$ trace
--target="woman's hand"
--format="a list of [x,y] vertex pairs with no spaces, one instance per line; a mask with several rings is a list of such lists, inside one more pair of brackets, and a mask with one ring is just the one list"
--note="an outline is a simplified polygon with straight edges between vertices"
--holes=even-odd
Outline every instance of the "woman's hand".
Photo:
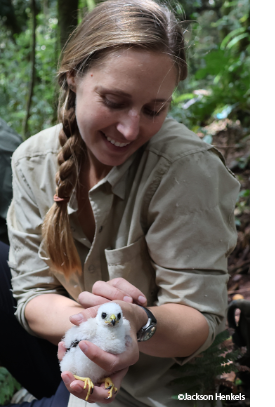
[[[74,376],[71,372],[63,372],[61,376],[68,391],[75,396],[86,401],[87,389],[88,388],[84,389],[84,381],[76,380]],[[92,394],[91,393],[87,401],[91,403],[100,402],[106,404],[110,403],[114,399],[115,395],[114,393],[110,399],[108,399],[108,390],[105,389],[104,383],[100,384],[95,384]],[[118,371],[110,376],[114,384],[118,391],[120,390],[121,382],[129,368],[125,368]],[[58,345],[58,358],[60,362],[66,353],[66,349],[64,343],[60,342]],[[101,367],[108,369],[108,359],[106,362],[106,355],[103,355],[103,364],[101,361]],[[81,349],[84,351],[85,345],[83,340],[80,344]],[[99,350],[104,353],[108,354],[100,349],[94,345],[96,349],[96,353]],[[92,353],[89,350],[88,352],[84,352],[87,356]],[[92,358],[95,362],[96,357]]]
[[78,298],[78,302],[80,303],[83,308],[94,307],[92,306],[100,305],[106,302],[119,300],[131,303],[139,304],[143,306],[147,306],[147,299],[141,291],[131,284],[126,280],[122,278],[116,278],[107,282],[101,281],[97,281],[93,286],[91,293],[85,291],[80,294]]
[[[84,382],[75,379],[71,372],[64,372],[61,376],[68,391],[76,397],[87,401],[90,403],[100,402],[98,403],[108,404],[112,402],[117,395],[113,393],[111,398],[108,398],[108,390],[105,389],[104,383],[94,386],[92,394],[90,394],[87,400],[86,399],[87,392],[87,388],[84,390]],[[113,383],[119,392],[122,380],[128,371],[128,367],[110,376]]]
[[[123,312],[123,316],[130,322],[131,328],[131,335],[136,340],[136,334],[141,327],[147,323],[148,317],[146,313],[142,308],[135,304],[119,300],[114,301],[120,305]],[[85,321],[89,318],[94,318],[96,315],[100,305],[96,305],[82,310],[80,313],[70,316],[70,322],[74,324],[74,325],[78,325]],[[81,293],[86,295],[86,292]]]
[[[139,358],[139,350],[136,333],[147,321],[147,315],[143,309],[137,305],[121,301],[116,301],[121,307],[125,318],[129,320],[131,327],[130,335],[132,340],[127,343],[126,351],[121,354],[115,355],[104,351],[89,341],[81,341],[78,346],[88,358],[105,370],[111,371],[111,378],[116,387],[119,389],[123,378],[126,374],[129,367],[137,362]],[[82,399],[86,399],[87,389],[84,389],[84,382],[75,379],[73,375],[69,372],[62,372],[62,378],[69,392]],[[111,399],[106,400],[108,393],[103,384],[94,386],[94,391],[89,397],[88,402],[94,402],[109,403],[115,396],[114,394]],[[96,306],[85,309],[79,314],[71,316],[70,320],[73,324],[78,325],[91,317],[95,317],[100,306]],[[62,341],[59,345],[58,357],[60,361],[66,352]]]

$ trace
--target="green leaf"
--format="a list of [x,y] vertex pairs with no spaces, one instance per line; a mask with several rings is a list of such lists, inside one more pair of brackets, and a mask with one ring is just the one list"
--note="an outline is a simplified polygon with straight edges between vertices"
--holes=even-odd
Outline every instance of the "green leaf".
[[11,398],[15,392],[21,388],[20,384],[13,378],[6,368],[2,367],[0,367],[0,405],[5,404],[10,401]]
[[201,79],[207,76],[208,75],[213,75],[215,76],[219,74],[224,70],[228,63],[229,59],[230,58],[226,55],[225,55],[224,51],[220,49],[221,50],[214,50],[207,54],[204,59],[205,59],[206,67],[201,69],[197,71],[195,75],[196,79]]
[[243,23],[248,19],[249,15],[250,14],[246,14],[242,16],[239,20],[242,24]]
[[228,49],[232,48],[235,45],[241,40],[244,38],[245,38],[249,37],[248,33],[243,33],[245,34],[241,34],[234,38],[228,43],[227,48]]
[[247,190],[243,190],[239,193],[239,197],[249,197],[250,195],[250,189],[245,189]]
[[182,94],[176,97],[173,97],[173,103],[177,104],[185,100],[194,98],[194,94],[192,93],[185,93],[187,94]]
[[240,27],[230,32],[223,40],[220,46],[220,49],[224,50],[228,42],[236,35],[240,33],[242,33],[247,29],[244,27]]
[[238,5],[238,1],[236,0],[232,1],[226,1],[225,0],[224,7],[227,8],[231,7],[236,6]]

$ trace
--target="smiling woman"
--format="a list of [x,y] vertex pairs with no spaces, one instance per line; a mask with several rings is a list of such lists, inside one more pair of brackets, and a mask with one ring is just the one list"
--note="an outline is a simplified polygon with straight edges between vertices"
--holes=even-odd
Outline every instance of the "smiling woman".
[[[184,80],[187,74],[183,33],[181,25],[170,10],[152,0],[109,0],[101,3],[85,17],[68,41],[62,55],[58,76],[60,87],[59,124],[36,135],[22,144],[13,156],[14,197],[8,213],[8,223],[11,244],[9,264],[12,272],[13,298],[6,283],[5,291],[10,297],[10,314],[16,298],[16,317],[24,328],[26,349],[42,349],[39,366],[22,376],[26,387],[38,397],[52,395],[59,384],[59,373],[55,345],[59,344],[59,360],[72,346],[110,375],[110,379],[119,392],[107,400],[108,392],[100,381],[95,386],[91,395],[83,385],[87,378],[76,380],[71,371],[63,370],[59,393],[44,405],[37,401],[31,407],[81,407],[85,399],[100,406],[112,402],[113,406],[166,407],[179,405],[171,396],[184,391],[184,377],[180,388],[173,388],[173,364],[183,364],[210,346],[216,334],[224,329],[227,300],[227,258],[236,243],[234,208],[239,188],[238,182],[225,166],[221,154],[212,146],[203,142],[183,125],[167,117],[173,91],[180,80]],[[117,302],[131,327],[130,338],[124,352],[117,354],[105,351],[88,340],[94,334],[90,332],[66,346],[61,340],[72,324],[78,325],[95,316],[100,305],[111,301]],[[29,353],[20,345],[19,350],[12,349],[21,361],[20,365],[29,366],[23,359]],[[47,393],[38,376],[44,374],[48,365]],[[13,322],[16,329],[22,329],[14,317]],[[10,346],[7,340],[0,348],[5,349]]]
[[87,148],[87,157],[89,161],[89,167],[94,184],[90,183],[89,189],[107,175],[112,167],[123,164],[128,158],[159,131],[166,117],[172,94],[176,84],[177,72],[169,55],[136,50],[121,50],[106,56],[102,65],[93,67],[83,76],[79,77],[68,75],[68,83],[75,92],[76,96],[76,118],[80,134]]

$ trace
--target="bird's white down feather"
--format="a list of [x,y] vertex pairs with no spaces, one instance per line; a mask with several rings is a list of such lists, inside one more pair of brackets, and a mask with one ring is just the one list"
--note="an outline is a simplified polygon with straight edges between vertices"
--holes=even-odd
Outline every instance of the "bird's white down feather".
[[[96,318],[90,318],[78,326],[75,326],[68,330],[62,340],[68,350],[60,363],[60,368],[62,372],[69,371],[75,375],[83,377],[88,377],[95,383],[104,377],[108,377],[111,372],[103,369],[90,360],[81,350],[78,345],[75,347],[71,347],[72,343],[76,341],[86,340],[93,343],[105,351],[114,354],[119,354],[125,351],[127,342],[131,341],[130,334],[130,322],[124,318],[121,308],[118,304],[110,302],[102,305],[98,310]],[[116,325],[107,324],[111,315],[116,315]],[[102,318],[106,313],[106,318]]]

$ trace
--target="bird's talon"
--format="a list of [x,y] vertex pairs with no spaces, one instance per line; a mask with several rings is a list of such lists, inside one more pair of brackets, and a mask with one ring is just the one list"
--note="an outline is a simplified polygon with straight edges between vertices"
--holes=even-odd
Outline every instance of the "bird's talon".
[[108,394],[109,394],[108,398],[106,398],[106,400],[110,399],[112,396],[114,391],[114,395],[115,394],[117,393],[117,389],[114,385],[112,381],[109,377],[102,379],[98,382],[103,383],[105,383],[105,389],[108,390]]
[[88,385],[88,389],[87,394],[85,400],[87,401],[91,393],[92,394],[93,394],[93,390],[94,386],[93,383],[90,378],[82,377],[75,375],[73,376],[78,380],[80,380],[84,382],[84,388],[85,390]]

